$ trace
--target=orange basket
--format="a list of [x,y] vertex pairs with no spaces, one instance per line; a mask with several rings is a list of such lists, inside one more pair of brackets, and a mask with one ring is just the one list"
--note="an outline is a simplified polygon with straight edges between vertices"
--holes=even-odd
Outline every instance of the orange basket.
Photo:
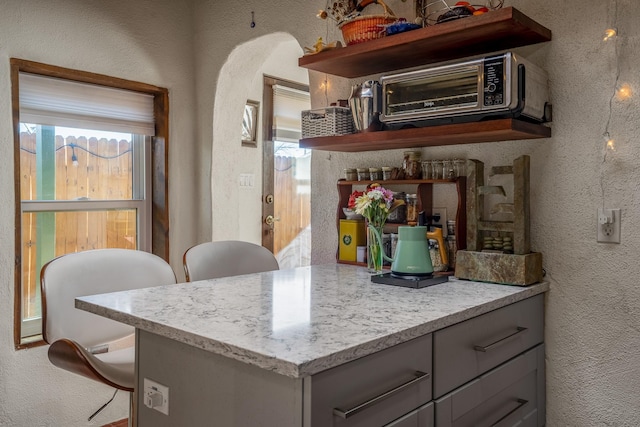
[[385,25],[391,24],[397,20],[397,18],[393,16],[383,16],[373,15],[371,16],[362,16],[346,22],[340,26],[344,40],[347,45],[351,45],[368,41],[381,38],[386,36],[386,30]]
[[395,22],[397,18],[391,9],[385,4],[383,0],[361,0],[358,5],[357,12],[361,11],[370,4],[378,4],[384,8],[384,15],[371,15],[359,16],[348,20],[339,25],[346,45],[351,45],[381,38],[386,36],[386,26]]

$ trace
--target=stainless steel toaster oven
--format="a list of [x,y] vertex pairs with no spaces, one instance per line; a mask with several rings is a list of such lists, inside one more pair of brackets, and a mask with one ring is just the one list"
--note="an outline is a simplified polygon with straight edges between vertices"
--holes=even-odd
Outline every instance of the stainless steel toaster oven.
[[382,87],[382,109],[380,120],[388,127],[418,126],[448,122],[479,120],[486,118],[508,117],[528,119],[537,122],[545,122],[551,119],[547,74],[540,68],[512,52],[505,53],[438,65],[422,69],[384,76],[380,80]]

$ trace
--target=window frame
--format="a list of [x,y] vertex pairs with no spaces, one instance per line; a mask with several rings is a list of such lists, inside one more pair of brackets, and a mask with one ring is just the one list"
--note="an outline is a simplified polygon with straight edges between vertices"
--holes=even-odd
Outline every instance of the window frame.
[[151,148],[151,178],[146,187],[150,192],[151,212],[151,252],[169,262],[169,223],[168,172],[169,110],[168,89],[144,83],[117,78],[104,75],[50,65],[16,58],[10,58],[11,91],[12,105],[12,118],[14,137],[14,178],[15,234],[14,251],[15,255],[14,276],[14,345],[17,350],[46,344],[42,339],[22,343],[21,335],[22,311],[21,297],[22,293],[22,201],[20,195],[20,115],[19,92],[19,73],[23,72],[122,89],[135,91],[152,95],[154,99],[153,103],[156,135],[152,139]]

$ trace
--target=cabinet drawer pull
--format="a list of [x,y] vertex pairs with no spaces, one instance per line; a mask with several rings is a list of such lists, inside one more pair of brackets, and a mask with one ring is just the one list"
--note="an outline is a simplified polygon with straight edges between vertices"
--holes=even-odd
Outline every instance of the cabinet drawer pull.
[[523,399],[517,398],[516,400],[518,404],[517,406],[506,414],[493,424],[492,425],[491,427],[495,427],[515,412],[528,403],[528,401]]
[[474,346],[474,350],[481,352],[486,352],[499,345],[505,341],[527,330],[527,328],[518,326],[516,331],[503,338],[500,339],[488,345],[484,346],[476,345]]
[[415,377],[391,390],[385,392],[373,398],[350,409],[345,410],[338,408],[333,409],[333,414],[345,419],[346,419],[364,410],[389,397],[396,393],[397,393],[418,382],[429,377],[429,373],[425,373],[420,371],[415,372]]

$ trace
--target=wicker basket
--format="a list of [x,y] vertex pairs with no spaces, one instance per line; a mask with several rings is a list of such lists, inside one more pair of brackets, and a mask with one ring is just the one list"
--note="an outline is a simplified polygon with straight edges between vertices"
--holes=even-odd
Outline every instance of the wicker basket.
[[302,138],[306,138],[341,135],[355,133],[355,128],[350,108],[340,107],[327,107],[322,109],[310,110],[302,111],[301,116]]
[[386,36],[385,25],[391,24],[397,20],[397,17],[391,16],[371,15],[373,16],[362,16],[343,23],[340,27],[344,40],[347,45],[351,45],[368,41],[381,38]]
[[359,14],[363,9],[372,4],[377,4],[383,7],[384,15],[371,15],[359,16],[355,18],[347,20],[339,25],[346,45],[351,45],[381,38],[386,36],[386,26],[395,22],[397,18],[391,9],[385,4],[383,0],[361,0],[355,12]]

